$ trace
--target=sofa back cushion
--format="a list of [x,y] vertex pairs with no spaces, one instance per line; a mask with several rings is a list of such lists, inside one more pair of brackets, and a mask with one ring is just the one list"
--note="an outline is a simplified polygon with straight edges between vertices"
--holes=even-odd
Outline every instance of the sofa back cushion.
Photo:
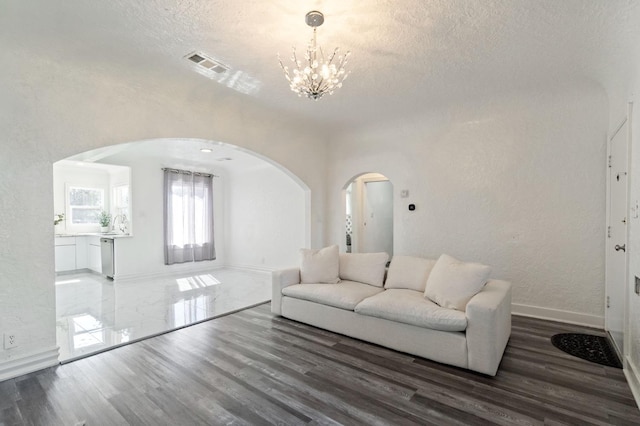
[[383,287],[386,268],[389,256],[385,251],[380,253],[347,253],[339,255],[339,275],[340,279],[363,283],[378,287]]
[[409,289],[424,292],[425,290],[428,277],[437,260],[408,256],[404,256],[394,255],[389,268],[385,284],[385,288],[390,289]]
[[300,255],[301,259],[300,266],[300,271],[301,283],[306,284],[314,284],[323,283],[334,284],[339,282],[339,254],[337,245],[333,245],[322,249],[300,249]]
[[429,299],[442,307],[465,311],[467,304],[472,297],[482,290],[488,279],[491,271],[490,267],[477,263],[466,263],[444,253],[440,257],[433,268],[428,278],[424,295]]

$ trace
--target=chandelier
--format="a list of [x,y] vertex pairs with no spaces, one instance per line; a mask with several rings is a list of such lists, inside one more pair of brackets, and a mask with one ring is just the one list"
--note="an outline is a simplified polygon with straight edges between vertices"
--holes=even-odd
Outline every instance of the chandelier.
[[298,59],[294,46],[291,59],[294,65],[290,72],[289,67],[285,66],[278,55],[279,61],[292,90],[300,96],[304,96],[310,99],[317,100],[326,94],[333,94],[334,90],[341,87],[343,82],[349,74],[344,68],[347,62],[350,52],[342,56],[338,55],[340,49],[336,47],[331,55],[325,57],[321,47],[317,46],[316,39],[316,29],[325,22],[322,12],[312,11],[306,14],[305,21],[307,25],[313,28],[313,36],[307,47],[303,60]]

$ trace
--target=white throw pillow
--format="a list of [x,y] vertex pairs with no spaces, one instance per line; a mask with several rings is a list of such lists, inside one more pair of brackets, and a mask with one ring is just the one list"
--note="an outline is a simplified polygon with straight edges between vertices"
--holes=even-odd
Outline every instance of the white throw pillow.
[[387,279],[385,283],[385,288],[389,289],[393,288],[398,289],[409,289],[421,292],[425,291],[427,280],[431,271],[436,263],[436,260],[409,256],[394,255],[391,262],[388,272]]
[[312,284],[323,283],[334,284],[339,282],[339,253],[337,244],[321,249],[300,249],[301,259],[300,273],[301,277],[301,283],[306,284]]
[[378,253],[352,253],[340,254],[339,259],[339,275],[341,279],[363,283],[379,287],[383,287],[386,268],[389,256],[385,251]]
[[426,288],[424,295],[432,301],[443,307],[464,311],[469,300],[483,288],[489,277],[491,270],[489,266],[476,263],[466,263],[458,260],[448,255],[442,254],[438,260],[432,270],[427,281]]

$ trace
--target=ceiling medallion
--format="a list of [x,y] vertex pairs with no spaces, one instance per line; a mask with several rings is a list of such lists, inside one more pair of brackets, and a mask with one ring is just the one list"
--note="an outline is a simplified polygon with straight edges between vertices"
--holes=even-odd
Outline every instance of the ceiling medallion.
[[323,24],[324,20],[323,13],[316,11],[311,11],[306,14],[305,20],[306,24],[313,28],[313,36],[307,47],[303,60],[299,60],[294,46],[291,59],[294,65],[290,72],[289,67],[285,66],[278,55],[279,61],[292,90],[300,96],[304,96],[310,99],[317,100],[326,94],[332,94],[336,89],[341,87],[343,82],[349,74],[344,68],[347,62],[350,52],[342,56],[338,55],[339,48],[335,48],[332,54],[325,58],[322,48],[316,45],[316,28]]

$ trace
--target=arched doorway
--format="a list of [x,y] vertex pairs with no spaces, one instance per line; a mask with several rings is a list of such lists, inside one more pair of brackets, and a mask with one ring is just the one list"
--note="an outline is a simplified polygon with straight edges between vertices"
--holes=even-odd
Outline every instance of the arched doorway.
[[391,258],[393,254],[393,185],[387,177],[379,173],[365,173],[354,178],[347,183],[344,188],[345,200],[345,240],[346,252],[387,252]]
[[[78,154],[64,160],[66,167],[75,166],[73,173],[58,175],[54,192],[64,191],[72,179],[79,188],[83,186],[82,170],[98,167],[124,167],[130,169],[130,233],[114,241],[115,281],[105,282],[100,269],[70,270],[56,276],[56,318],[61,360],[68,360],[124,344],[151,335],[192,324],[228,312],[270,300],[270,271],[297,263],[298,248],[310,245],[310,190],[301,180],[275,162],[242,148],[219,142],[196,139],[155,139],[116,145]],[[163,265],[163,172],[164,167],[214,174],[214,225],[217,258],[213,261]],[[77,262],[78,254],[92,245],[86,239],[99,238],[92,232],[68,233],[64,237],[73,242],[65,246],[66,254],[76,251],[73,260]],[[106,199],[104,207],[108,212],[116,201]],[[113,186],[107,173],[103,187]],[[64,203],[66,194],[54,197]],[[67,208],[56,205],[57,211]],[[231,302],[224,302],[226,296]]]

